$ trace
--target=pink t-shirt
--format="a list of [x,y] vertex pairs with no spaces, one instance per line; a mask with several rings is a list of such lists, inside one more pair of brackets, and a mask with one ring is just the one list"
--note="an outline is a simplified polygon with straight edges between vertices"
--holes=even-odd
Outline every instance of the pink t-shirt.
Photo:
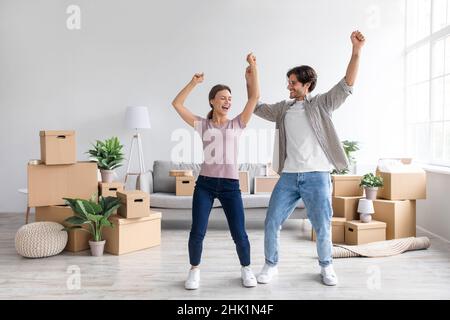
[[221,126],[215,126],[211,120],[200,117],[197,117],[198,121],[196,121],[194,126],[196,131],[200,134],[203,144],[204,161],[201,166],[200,175],[211,177],[220,178],[239,179],[238,170],[238,162],[237,164],[239,146],[238,141],[243,130],[246,126],[240,121],[239,115]]

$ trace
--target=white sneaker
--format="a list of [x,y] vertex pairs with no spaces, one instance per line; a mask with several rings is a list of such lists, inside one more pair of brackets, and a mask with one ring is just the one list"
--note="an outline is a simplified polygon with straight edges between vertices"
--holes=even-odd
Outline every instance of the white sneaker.
[[241,276],[242,282],[244,287],[255,287],[257,284],[256,278],[253,273],[250,267],[248,266],[244,267],[241,267]]
[[330,286],[334,286],[338,284],[338,279],[336,274],[332,265],[329,265],[325,267],[321,267],[321,272],[322,282],[326,285]]
[[185,282],[185,289],[190,290],[194,290],[199,288],[200,278],[200,269],[198,268],[192,268],[194,269],[190,269],[189,272],[187,280]]
[[257,282],[262,284],[266,284],[270,282],[273,276],[278,274],[278,270],[277,266],[271,266],[266,263],[265,263],[260,273],[257,278]]

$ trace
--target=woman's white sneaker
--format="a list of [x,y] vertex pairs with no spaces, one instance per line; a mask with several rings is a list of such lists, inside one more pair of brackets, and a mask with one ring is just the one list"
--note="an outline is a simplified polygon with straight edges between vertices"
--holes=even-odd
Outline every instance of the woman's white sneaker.
[[260,273],[257,278],[257,282],[262,284],[266,284],[270,282],[273,276],[278,274],[278,270],[277,266],[271,266],[266,263],[265,263]]
[[325,267],[321,267],[321,273],[322,281],[325,285],[330,286],[334,286],[338,284],[338,279],[336,274],[332,265],[329,265]]
[[190,269],[189,272],[187,280],[185,282],[185,289],[190,290],[194,290],[199,288],[200,280],[200,269],[198,268],[192,268],[194,269]]
[[250,267],[248,266],[244,267],[241,267],[241,276],[242,282],[244,287],[254,287],[257,285],[257,281]]

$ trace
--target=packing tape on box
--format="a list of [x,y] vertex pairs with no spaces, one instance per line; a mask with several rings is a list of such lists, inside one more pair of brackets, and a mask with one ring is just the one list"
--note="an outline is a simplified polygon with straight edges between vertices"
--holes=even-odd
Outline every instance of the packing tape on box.
[[38,159],[32,159],[28,161],[28,164],[31,165],[37,165],[42,164],[42,161]]

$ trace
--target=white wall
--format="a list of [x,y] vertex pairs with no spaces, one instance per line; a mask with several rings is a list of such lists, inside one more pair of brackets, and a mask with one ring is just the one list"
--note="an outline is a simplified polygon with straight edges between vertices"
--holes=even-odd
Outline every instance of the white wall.
[[450,177],[450,171],[446,174],[429,171],[427,173],[427,199],[423,200],[417,200],[417,212],[416,221],[417,225],[442,237],[450,242],[450,199],[449,195]]
[[[17,189],[26,186],[26,162],[39,157],[39,129],[74,129],[77,133],[78,159],[85,159],[90,142],[116,135],[125,143],[128,151],[131,134],[123,125],[126,105],[149,105],[153,128],[143,133],[147,168],[156,159],[169,159],[174,144],[169,137],[176,128],[187,128],[169,104],[177,92],[197,71],[205,71],[206,82],[192,94],[187,103],[196,114],[204,115],[208,112],[207,94],[211,86],[220,82],[232,86],[234,103],[233,116],[241,110],[246,98],[244,78],[245,56],[250,50],[256,53],[259,64],[263,101],[274,102],[287,98],[285,73],[291,67],[307,63],[315,68],[319,76],[316,92],[324,92],[344,76],[351,50],[349,37],[352,30],[361,29],[368,39],[362,55],[360,73],[353,95],[335,114],[335,124],[341,138],[361,141],[362,149],[358,156],[360,163],[374,164],[379,156],[403,155],[402,107],[404,28],[403,0],[381,0],[373,1],[339,0],[328,1],[272,0],[221,1],[217,0],[112,1],[100,0],[52,0],[44,1],[0,0],[0,155],[1,195],[0,212],[19,212],[25,208],[25,196],[18,194]],[[81,7],[81,29],[71,31],[66,28],[66,9],[71,3]],[[273,125],[254,117],[248,128],[273,128]]]

